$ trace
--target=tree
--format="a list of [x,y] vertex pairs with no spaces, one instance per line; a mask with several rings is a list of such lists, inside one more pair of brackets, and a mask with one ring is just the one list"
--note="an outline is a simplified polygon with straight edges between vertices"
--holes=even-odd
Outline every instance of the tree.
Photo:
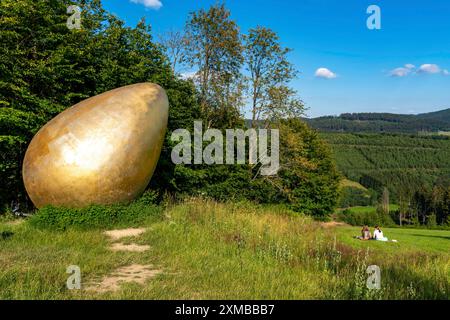
[[261,106],[259,114],[261,114],[265,121],[266,127],[268,127],[269,123],[277,121],[281,119],[298,118],[303,115],[305,110],[303,102],[297,97],[296,91],[284,85],[277,86],[269,87],[268,94],[268,101],[266,105]]
[[295,99],[295,91],[287,87],[287,83],[294,78],[297,72],[287,58],[290,49],[281,47],[278,35],[269,28],[259,26],[249,30],[248,34],[244,37],[244,60],[246,69],[249,73],[248,82],[248,91],[251,100],[252,122],[252,126],[256,127],[258,122],[261,118],[268,119],[266,118],[298,117],[302,115],[304,110],[303,104],[300,99]]
[[389,209],[390,211],[389,204],[390,204],[389,197],[389,190],[385,187],[384,186],[381,201],[381,209],[384,214],[389,214]]
[[160,43],[165,49],[167,55],[171,64],[172,68],[175,73],[177,72],[177,67],[183,64],[186,60],[186,53],[187,39],[183,32],[179,31],[172,31],[165,32],[160,38]]
[[[71,98],[61,90],[64,85],[70,85],[74,78],[70,71],[76,72],[61,56],[61,51],[57,49],[63,41],[69,43],[75,38],[65,25],[67,18],[65,5],[61,2],[54,1],[43,4],[32,1],[21,0],[17,1],[6,0],[0,2],[0,40],[2,44],[0,48],[0,118],[1,178],[0,195],[1,205],[9,205],[11,201],[20,202],[25,200],[26,196],[22,182],[21,174],[22,160],[27,144],[39,128],[51,117],[63,109],[63,103]],[[57,69],[61,76],[57,76],[50,71]],[[52,95],[51,99],[45,98],[47,94]],[[59,64],[53,64],[59,58]]]
[[302,121],[298,119],[288,119],[286,120],[281,120],[278,124],[280,132],[280,169],[277,175],[272,177],[263,177],[264,180],[274,185],[278,189],[280,196],[287,203],[296,211],[311,215],[319,219],[325,219],[335,210],[339,196],[339,182],[341,177],[336,168],[332,158],[330,149],[319,137],[318,133],[310,128]]
[[405,218],[410,210],[411,204],[411,192],[409,187],[408,186],[404,186],[397,192],[399,193],[398,198],[399,210],[398,208],[399,219],[399,223],[401,227],[403,224],[403,218]]
[[242,104],[242,86],[240,69],[242,64],[242,50],[241,39],[238,27],[234,21],[230,19],[230,13],[223,4],[210,7],[208,11],[202,9],[191,14],[186,24],[186,35],[187,39],[186,58],[188,64],[197,70],[195,79],[199,89],[200,105],[205,116],[208,129],[213,123],[217,126],[231,125],[239,115],[239,109]]

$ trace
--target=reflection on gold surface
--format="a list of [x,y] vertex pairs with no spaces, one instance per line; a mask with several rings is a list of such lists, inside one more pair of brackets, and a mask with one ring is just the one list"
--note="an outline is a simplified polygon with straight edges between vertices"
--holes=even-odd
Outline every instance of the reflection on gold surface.
[[129,201],[137,197],[146,187],[153,173],[160,155],[168,120],[168,101],[164,90],[156,84],[143,83],[119,88],[85,100],[64,111],[46,124],[35,136],[28,147],[23,164],[23,177],[26,189],[33,203],[38,207],[50,204],[57,206],[82,207],[91,204],[108,204]]

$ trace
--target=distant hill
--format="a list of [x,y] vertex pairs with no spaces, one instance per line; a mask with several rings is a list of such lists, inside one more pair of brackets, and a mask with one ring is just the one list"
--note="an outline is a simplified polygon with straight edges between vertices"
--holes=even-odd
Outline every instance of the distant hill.
[[[348,179],[359,183],[366,188],[376,190],[380,195],[383,187],[387,187],[391,193],[392,199],[396,199],[401,194],[409,194],[424,187],[430,187],[437,183],[444,185],[450,185],[450,138],[435,136],[431,137],[400,134],[358,133],[323,132],[319,134],[330,145],[339,171]],[[352,186],[350,181],[342,181],[343,186],[358,188],[356,184]]]
[[429,132],[450,131],[450,108],[445,110],[415,115],[384,113],[345,113],[338,116],[324,116],[305,120],[311,127],[328,132],[371,132],[378,133],[382,132],[393,133],[415,133],[424,131]]

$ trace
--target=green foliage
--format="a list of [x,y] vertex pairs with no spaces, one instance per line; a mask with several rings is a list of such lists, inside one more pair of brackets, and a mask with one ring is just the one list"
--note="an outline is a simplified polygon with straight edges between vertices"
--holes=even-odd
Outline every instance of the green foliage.
[[274,180],[275,184],[282,190],[282,194],[295,211],[313,215],[319,219],[325,219],[334,209],[337,203],[339,192],[339,181],[341,177],[338,172],[331,156],[330,149],[319,136],[316,131],[310,129],[303,121],[296,119],[290,119],[280,123],[280,164],[281,168],[277,176]]
[[435,185],[432,189],[423,188],[415,192],[411,201],[411,212],[413,213],[415,224],[419,223],[423,225],[432,226],[436,226],[434,224],[445,225],[447,220],[450,215],[450,186]]
[[366,190],[359,188],[348,186],[341,188],[341,195],[339,201],[339,207],[344,208],[354,206],[371,206],[374,202],[374,194]]
[[162,209],[156,206],[146,204],[149,199],[148,195],[144,198],[128,205],[113,205],[109,206],[93,205],[86,208],[79,209],[48,206],[42,208],[35,213],[30,220],[30,224],[38,228],[56,230],[65,230],[70,228],[83,229],[90,229],[107,228],[113,226],[137,226],[147,220],[159,218]]
[[287,55],[291,50],[287,48],[283,48],[279,41],[279,37],[275,32],[268,28],[259,26],[249,30],[247,35],[244,35],[244,65],[249,73],[247,90],[250,97],[252,117],[252,127],[256,127],[256,123],[264,119],[266,123],[274,119],[301,117],[304,113],[304,106],[300,99],[296,98],[296,91],[288,87],[288,83],[294,78],[297,72],[294,67],[287,59]]
[[0,177],[2,181],[0,185],[0,213],[5,212],[13,198],[13,191],[17,197],[21,198],[25,197],[25,193],[22,181],[21,170],[21,162],[23,153],[26,145],[24,139],[19,136],[7,135],[0,135]]
[[234,126],[239,115],[239,109],[243,103],[242,96],[242,88],[240,68],[243,60],[241,38],[238,25],[230,18],[231,13],[222,3],[211,6],[208,10],[201,9],[190,14],[186,23],[186,60],[190,67],[197,69],[196,80],[199,90],[198,94],[203,116],[209,127],[213,126],[217,128],[228,128]]
[[[259,166],[253,167],[246,165],[173,165],[173,174],[170,180],[170,191],[178,194],[199,195],[212,198],[221,201],[231,200],[235,201],[250,200],[259,203],[283,203],[289,205],[296,211],[316,216],[322,220],[333,211],[337,201],[339,176],[332,160],[329,149],[316,133],[309,128],[303,121],[293,119],[279,124],[281,129],[280,154],[281,168],[277,175],[272,177],[259,175]],[[192,128],[188,128],[192,132]]]
[[427,227],[432,228],[436,227],[437,225],[436,218],[436,214],[433,213],[433,214],[428,215],[427,220]]
[[446,220],[444,222],[444,226],[446,226],[450,228],[450,216],[449,214],[446,218]]
[[383,226],[394,226],[395,224],[391,217],[379,210],[371,210],[366,212],[362,211],[355,211],[351,209],[346,209],[338,214],[337,218],[341,221],[343,221],[351,225],[356,226],[364,226],[362,225],[374,226],[378,225]]
[[172,83],[172,87],[166,88],[170,104],[169,111],[168,127],[160,157],[149,187],[155,190],[159,190],[161,194],[168,193],[177,193],[190,190],[190,182],[193,177],[201,175],[195,168],[188,167],[182,164],[176,166],[171,159],[171,152],[176,143],[172,142],[171,135],[174,130],[181,128],[187,129],[193,132],[193,127],[194,121],[202,118],[200,108],[197,102],[196,95],[196,91],[194,85],[188,81],[177,80]]
[[229,200],[240,201],[248,199],[258,203],[275,203],[282,200],[280,193],[274,186],[270,184],[261,176],[257,176],[255,172],[245,165],[239,165],[231,167],[226,165],[222,165],[208,170],[208,182],[205,186],[200,188],[199,192],[214,199],[225,201]]
[[149,206],[157,204],[159,199],[160,199],[160,196],[158,192],[154,190],[148,189],[142,194],[140,198],[136,200],[136,203],[147,206]]

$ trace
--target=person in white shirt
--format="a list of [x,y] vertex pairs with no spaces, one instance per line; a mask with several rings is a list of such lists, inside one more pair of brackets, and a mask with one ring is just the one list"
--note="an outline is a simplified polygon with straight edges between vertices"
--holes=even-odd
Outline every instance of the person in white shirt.
[[379,226],[375,226],[375,231],[374,229],[373,237],[375,240],[384,241],[388,241],[387,237],[384,237],[384,235],[380,227]]

